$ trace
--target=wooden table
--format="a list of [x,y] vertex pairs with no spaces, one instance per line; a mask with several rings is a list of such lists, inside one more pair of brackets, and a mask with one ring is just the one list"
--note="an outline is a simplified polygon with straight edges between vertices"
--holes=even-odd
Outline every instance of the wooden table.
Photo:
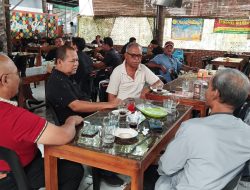
[[[21,84],[19,85],[18,100],[18,106],[20,107],[24,107],[25,103],[25,101],[27,98],[25,94],[30,93],[26,91],[31,91],[29,84],[36,82],[42,81],[46,81],[48,78],[50,74],[51,73],[47,73],[45,74],[40,74],[34,75],[23,77],[21,79]],[[32,98],[32,97],[28,97],[31,98]],[[30,95],[32,96],[32,94]]]
[[235,68],[241,71],[242,71],[243,67],[245,63],[245,60],[242,58],[229,58],[223,57],[219,57],[214,59],[210,62],[214,65],[215,65],[216,69],[220,66],[218,65],[224,65],[222,66],[228,67]]
[[38,53],[36,59],[36,66],[40,66],[42,63],[42,54],[43,52],[47,53],[52,49],[56,47],[51,45],[47,46],[42,46],[38,45],[40,46],[27,46],[26,49],[27,52],[36,52]]
[[[180,104],[193,106],[193,109],[199,111],[201,117],[205,117],[206,115],[207,108],[206,101],[201,99],[195,99],[192,97],[179,97],[179,100]],[[195,76],[189,77],[183,76],[179,76],[178,78],[170,82],[165,84],[163,88],[169,91],[176,91],[174,92],[182,91],[182,81],[185,80],[189,80],[190,84],[190,92],[193,92],[193,87],[192,89],[193,83],[196,79],[197,81],[197,77]],[[161,101],[163,101],[164,99],[168,99],[172,96],[168,95],[165,95],[161,93],[152,92],[152,91],[146,94],[146,99]],[[175,95],[174,93],[171,95]]]
[[[148,167],[148,166],[154,162],[160,153],[173,138],[181,123],[185,120],[189,119],[191,116],[192,107],[188,106],[180,105],[177,108],[178,114],[169,115],[161,120],[164,122],[162,133],[156,133],[150,132],[146,137],[140,133],[136,138],[127,141],[131,144],[126,145],[122,144],[117,138],[112,148],[106,148],[101,145],[100,138],[98,135],[91,138],[81,136],[79,130],[73,142],[69,144],[60,146],[45,146],[44,158],[45,162],[45,178],[46,190],[58,190],[57,169],[57,159],[62,158],[91,166],[126,175],[131,177],[131,190],[143,190],[143,180],[144,172]],[[101,111],[85,118],[84,121],[89,121],[94,125],[102,125],[102,121],[103,117],[108,115],[109,111]],[[140,124],[139,128],[148,127],[147,122],[145,121]]]

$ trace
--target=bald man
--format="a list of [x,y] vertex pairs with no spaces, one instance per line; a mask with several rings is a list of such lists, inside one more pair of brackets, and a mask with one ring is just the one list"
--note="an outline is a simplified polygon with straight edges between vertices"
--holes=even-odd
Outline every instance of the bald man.
[[[59,127],[32,113],[22,108],[18,107],[16,102],[9,100],[17,94],[20,81],[19,74],[16,67],[10,58],[0,53],[0,122],[0,146],[8,148],[16,152],[28,178],[30,187],[33,189],[38,189],[45,186],[44,179],[44,162],[36,143],[48,145],[62,145],[71,141],[75,135],[75,126],[81,123],[84,120],[78,116],[72,116],[68,117],[64,124]],[[77,190],[83,175],[83,170],[82,165],[64,160],[59,160],[58,167],[58,171],[59,189],[66,190]],[[7,163],[3,161],[0,161],[0,190],[17,190],[17,188],[13,174]]]

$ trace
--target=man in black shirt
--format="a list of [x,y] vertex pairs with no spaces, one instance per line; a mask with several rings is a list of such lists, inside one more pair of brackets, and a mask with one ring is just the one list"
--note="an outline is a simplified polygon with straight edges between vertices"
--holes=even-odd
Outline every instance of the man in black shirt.
[[121,50],[121,54],[124,54],[126,51],[126,47],[127,49],[128,44],[132,43],[136,43],[136,38],[135,37],[131,37],[129,40],[129,42],[128,42],[123,46]]
[[150,46],[149,44],[148,49],[147,56],[151,59],[156,56],[156,55],[161,54],[163,53],[163,49],[159,44],[157,40],[153,40],[150,42]]
[[59,123],[64,123],[66,118],[69,116],[74,115],[86,116],[87,112],[94,112],[99,110],[113,108],[117,106],[121,101],[117,99],[112,102],[102,102],[94,103],[90,102],[84,97],[82,92],[79,86],[70,76],[76,73],[79,64],[78,61],[78,57],[76,51],[72,47],[66,46],[62,46],[57,49],[57,56],[55,69],[53,70],[49,79],[48,80],[46,88],[46,97],[48,101],[52,104],[56,112],[58,116]]
[[72,76],[77,83],[79,84],[81,91],[85,93],[88,98],[89,99],[90,99],[91,93],[91,88],[90,83],[91,85],[90,76],[90,75],[93,69],[93,62],[90,58],[83,50],[85,47],[85,41],[84,39],[79,37],[72,38],[73,49],[74,48],[77,52],[79,65],[77,70],[76,74],[72,75]]
[[56,47],[49,51],[45,59],[46,61],[50,61],[56,58],[56,54],[57,48],[63,45],[64,45],[64,43],[62,39],[63,38],[57,37],[55,40],[55,45]]
[[113,48],[113,42],[112,38],[108,37],[106,37],[104,38],[104,42],[102,46],[102,47],[105,52],[104,58],[100,53],[97,53],[97,58],[102,61],[93,65],[95,69],[96,68],[101,69],[107,67],[112,67],[112,69],[113,69],[122,62],[121,57],[117,51]]

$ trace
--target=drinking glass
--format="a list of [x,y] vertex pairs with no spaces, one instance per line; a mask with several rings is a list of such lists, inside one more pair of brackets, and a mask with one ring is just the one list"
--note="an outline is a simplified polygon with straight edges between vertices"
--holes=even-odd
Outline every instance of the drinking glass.
[[179,103],[179,97],[175,96],[173,96],[171,97],[172,103],[172,112],[175,112],[177,107]]
[[167,111],[168,113],[172,113],[172,109],[173,101],[172,99],[164,99],[163,102],[163,106]]
[[135,100],[133,98],[129,98],[127,104],[127,109],[132,112],[132,113],[136,111],[136,109]]
[[104,117],[103,120],[103,128],[101,134],[102,142],[105,144],[110,144],[114,142],[115,138],[114,133],[115,133],[115,129],[116,129],[115,125],[111,125],[110,118],[108,117]]
[[127,121],[130,128],[137,129],[139,123],[140,117],[138,114],[131,114],[127,116]]
[[184,92],[188,92],[189,90],[189,81],[188,80],[184,80],[182,83],[182,91]]

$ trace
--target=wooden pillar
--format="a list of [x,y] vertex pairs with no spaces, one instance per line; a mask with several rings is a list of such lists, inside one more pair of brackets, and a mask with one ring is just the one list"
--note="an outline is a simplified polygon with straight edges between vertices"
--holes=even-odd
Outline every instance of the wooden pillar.
[[7,50],[8,54],[11,54],[12,50],[12,42],[11,35],[10,20],[10,7],[9,0],[4,0],[5,16],[6,29],[7,43]]
[[164,8],[163,6],[159,6],[157,5],[156,23],[156,35],[155,37],[158,41],[160,46],[164,45],[163,44],[163,40],[164,28],[165,21]]
[[47,0],[42,0],[42,3],[43,13],[48,13],[47,4]]

